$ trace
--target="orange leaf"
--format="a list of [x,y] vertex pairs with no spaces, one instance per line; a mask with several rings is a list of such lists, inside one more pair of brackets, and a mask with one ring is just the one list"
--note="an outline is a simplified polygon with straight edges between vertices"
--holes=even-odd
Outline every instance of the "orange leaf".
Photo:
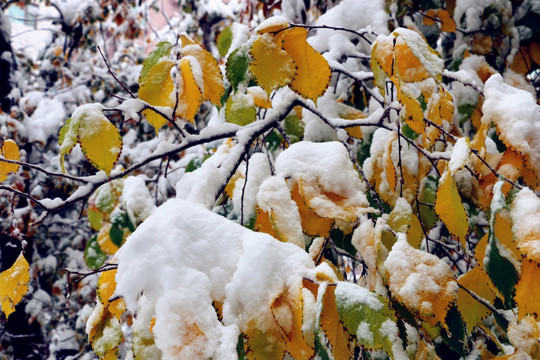
[[427,26],[430,26],[435,24],[435,19],[436,15],[434,10],[433,9],[429,9],[425,14],[423,18],[423,24]]
[[521,265],[521,275],[516,287],[515,300],[518,307],[518,318],[521,319],[527,314],[533,314],[536,319],[540,319],[540,263],[525,258]]
[[456,32],[456,25],[454,20],[447,11],[443,9],[439,9],[438,11],[437,9],[437,16],[441,22],[441,31],[446,32]]
[[291,197],[295,202],[298,208],[300,215],[303,231],[309,235],[326,237],[329,236],[330,230],[333,224],[333,219],[325,218],[319,216],[308,206],[302,193],[300,187],[304,187],[296,183],[291,192]]

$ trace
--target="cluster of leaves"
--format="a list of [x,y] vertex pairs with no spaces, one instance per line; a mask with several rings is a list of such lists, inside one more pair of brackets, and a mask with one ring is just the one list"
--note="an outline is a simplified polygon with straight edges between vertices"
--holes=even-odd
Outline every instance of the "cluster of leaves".
[[[309,26],[293,24],[279,16],[260,23],[241,44],[233,37],[246,35],[233,27],[223,30],[216,43],[224,65],[186,34],[179,35],[176,43],[161,41],[145,59],[139,78],[139,96],[116,106],[89,104],[78,107],[59,133],[59,152],[63,171],[65,158],[78,144],[87,160],[100,172],[87,178],[67,177],[85,184],[60,203],[25,195],[47,214],[76,202],[89,202],[88,219],[96,234],[85,242],[85,259],[93,274],[100,271],[97,287],[97,303],[86,329],[92,348],[101,359],[117,358],[124,342],[122,326],[131,324],[131,315],[136,315],[130,342],[133,358],[159,357],[153,332],[155,317],[141,308],[139,314],[128,314],[124,300],[116,295],[116,252],[145,217],[134,218],[125,202],[122,179],[155,160],[169,159],[189,172],[204,174],[215,158],[223,181],[203,200],[218,212],[256,231],[268,233],[278,241],[291,242],[308,251],[316,265],[324,264],[335,271],[334,278],[324,274],[303,280],[301,289],[285,288],[259,311],[272,314],[268,323],[252,322],[242,328],[237,347],[239,359],[282,358],[287,354],[296,359],[387,356],[391,358],[454,358],[478,352],[482,358],[536,358],[540,353],[538,338],[540,256],[537,225],[540,214],[540,200],[535,193],[540,183],[537,153],[539,133],[517,141],[509,119],[482,104],[493,102],[492,88],[505,87],[503,92],[523,99],[533,114],[539,114],[538,101],[531,93],[503,83],[496,74],[505,73],[507,83],[529,90],[526,78],[513,72],[530,75],[537,68],[521,65],[537,63],[536,33],[519,40],[520,55],[500,52],[513,41],[508,8],[484,8],[484,31],[466,29],[468,15],[456,20],[450,3],[429,2],[417,9],[404,0],[394,9],[397,23],[411,16],[420,24],[412,29],[397,26],[390,35],[367,38],[365,32],[338,28],[331,31],[352,32],[356,42],[344,40],[359,52],[365,42],[372,53],[337,60],[329,53],[322,55],[307,41]],[[328,131],[316,141],[339,140],[349,157],[337,170],[348,186],[324,179],[322,175],[299,170],[289,173],[279,167],[281,153],[295,144],[314,150],[323,144],[305,145],[315,138],[307,128],[315,120]],[[134,164],[121,156],[127,138],[105,112],[121,113],[126,120],[144,116],[157,135],[174,134],[164,146]],[[0,274],[2,311],[9,316],[28,288],[29,266],[21,255],[13,266]],[[257,189],[251,218],[244,219],[244,211],[250,214],[245,196],[250,160],[261,153],[271,159],[272,173]],[[23,165],[16,142],[5,139],[1,149],[0,180],[5,181]],[[194,323],[185,339],[178,339],[178,353],[196,351],[205,334]],[[228,124],[207,131],[204,104],[207,100]],[[459,53],[451,49],[472,38],[473,48]],[[203,144],[205,151],[189,158],[183,153]],[[475,93],[472,102],[457,90],[467,86]],[[448,40],[439,52],[433,49],[441,33]],[[225,141],[212,157],[212,141]],[[319,311],[310,315],[304,310],[315,302]],[[511,8],[517,15],[524,11],[524,3]],[[523,223],[523,214],[529,212],[535,220]],[[214,299],[218,319],[222,310],[218,299]],[[12,188],[11,192],[23,197],[25,193]],[[530,22],[525,14],[516,21]],[[510,343],[515,353],[505,354]],[[495,28],[495,18],[505,26]]]

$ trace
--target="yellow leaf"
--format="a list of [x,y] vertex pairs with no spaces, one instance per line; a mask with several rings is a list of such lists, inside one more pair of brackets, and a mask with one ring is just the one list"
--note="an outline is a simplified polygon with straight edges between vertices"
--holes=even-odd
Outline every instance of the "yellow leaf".
[[468,216],[462,203],[461,198],[454,180],[449,170],[446,170],[439,181],[439,186],[436,193],[435,211],[439,217],[444,223],[449,231],[459,239],[463,247],[466,248],[466,238],[469,231],[469,227]]
[[447,11],[443,9],[439,9],[438,11],[437,9],[437,16],[441,22],[441,31],[446,32],[456,32],[456,25],[454,20]]
[[390,191],[395,194],[397,177],[396,172],[393,161],[391,156],[392,150],[392,145],[393,141],[397,138],[397,133],[392,133],[387,139],[385,147],[385,151],[383,154],[384,170],[389,187]]
[[282,49],[281,45],[275,37],[267,33],[261,35],[253,44],[250,51],[253,60],[249,67],[257,82],[268,94],[280,87],[290,84],[296,72],[295,64],[289,54]]
[[[457,302],[457,306],[460,313],[467,326],[468,333],[470,334],[476,326],[478,326],[484,318],[490,315],[491,311],[482,304],[476,300],[467,292],[460,288],[458,292]],[[492,303],[496,298],[494,286],[489,278],[481,266],[476,266],[458,279],[460,285]]]
[[196,58],[200,65],[203,73],[203,82],[204,86],[203,93],[203,100],[208,100],[217,106],[220,106],[222,97],[224,90],[223,77],[216,60],[210,53],[202,48],[198,45],[193,45],[189,46],[182,47],[182,56],[192,56]]
[[195,45],[196,43],[188,36],[184,33],[185,34],[180,35],[180,39],[182,48],[186,47],[189,45]]
[[257,214],[255,223],[254,230],[258,232],[263,232],[268,234],[277,239],[281,239],[278,233],[274,227],[274,224],[269,214],[258,207],[257,208]]
[[290,55],[297,67],[297,73],[291,85],[292,89],[304,97],[316,101],[324,93],[328,86],[331,75],[331,70],[325,58],[312,47],[309,44],[306,40],[307,36],[307,29],[299,27],[295,27],[286,31],[283,36],[283,49]]
[[494,235],[504,247],[513,257],[517,261],[521,260],[521,255],[514,240],[512,230],[512,220],[510,216],[510,211],[503,209],[495,213],[494,230]]
[[244,345],[247,359],[251,360],[274,359],[283,359],[284,356],[287,349],[286,345],[282,339],[279,326],[274,326],[263,332],[254,319],[248,323],[247,328],[243,332],[247,338]]
[[420,221],[416,215],[412,214],[411,218],[410,227],[407,233],[407,240],[411,246],[417,249],[420,248],[422,241],[424,238],[424,232],[421,225]]
[[[158,106],[166,106],[173,107],[175,102],[173,94],[174,86],[170,73],[174,63],[168,59],[158,63],[150,69],[139,89],[139,98],[151,105]],[[157,134],[158,129],[167,123],[167,120],[150,109],[143,112],[150,123],[155,129]]]
[[[7,159],[12,160],[18,161],[20,158],[19,149],[16,143],[12,139],[8,139],[3,141],[3,145],[0,149],[0,155]],[[0,182],[7,180],[7,174],[11,172],[16,173],[19,168],[19,164],[13,164],[0,161]]]
[[97,288],[97,295],[101,303],[106,307],[108,307],[109,312],[113,315],[119,320],[121,316],[126,310],[126,306],[124,300],[120,298],[113,299],[113,301],[110,300],[114,293],[116,289],[116,284],[115,277],[117,272],[116,268],[112,270],[102,272],[99,278]]
[[122,138],[117,128],[103,115],[99,117],[82,117],[79,127],[79,141],[82,151],[95,168],[102,170],[109,174],[119,157],[122,149]]
[[[389,36],[382,36],[377,39],[372,46],[371,61],[371,66],[377,80],[377,73],[381,78],[381,71],[389,77],[393,75],[392,67],[393,63],[393,59],[394,47],[393,38]],[[380,87],[382,80],[376,81]]]
[[340,319],[335,298],[335,284],[329,284],[324,292],[322,300],[322,310],[320,316],[320,325],[332,347],[332,353],[335,360],[345,360],[353,358],[349,345],[350,335],[345,329]]
[[98,233],[97,240],[98,243],[100,247],[103,252],[109,255],[114,255],[118,249],[118,246],[115,245],[110,238],[109,233],[112,226],[111,224],[107,222],[102,226]]
[[[344,119],[353,120],[365,118],[368,116],[361,111],[351,106],[341,103],[336,103],[337,108],[338,116]],[[354,127],[349,127],[345,128],[346,132],[352,137],[359,139],[363,139],[363,134],[360,126],[356,126]]]
[[178,107],[176,113],[179,117],[191,122],[194,123],[194,119],[203,99],[202,91],[198,85],[192,70],[192,64],[190,58],[184,57],[180,62],[180,69],[183,82],[178,94]]
[[0,274],[0,298],[2,310],[7,318],[15,311],[15,307],[22,299],[28,290],[28,284],[30,280],[29,265],[22,252],[21,253],[11,267]]
[[288,27],[289,25],[289,21],[284,17],[272,17],[262,22],[255,30],[257,34],[260,34],[276,32],[280,30],[282,30]]
[[418,101],[402,91],[400,86],[396,85],[398,92],[397,96],[399,101],[405,106],[405,113],[404,117],[405,121],[410,128],[418,134],[425,134],[424,121],[423,122],[424,116],[420,103]]
[[416,355],[415,360],[440,360],[440,359],[435,352],[435,350],[434,346],[430,344],[430,345],[425,344],[423,340],[420,340],[419,345],[418,351]]
[[115,359],[114,354],[117,354],[118,347],[122,339],[122,330],[120,322],[100,303],[98,303],[88,321],[86,328],[87,333],[94,352],[98,355],[101,360],[108,359]]
[[296,360],[307,360],[312,358],[314,354],[314,349],[309,346],[303,336],[302,330],[303,320],[301,293],[295,296],[286,289],[273,302],[271,306],[272,314],[280,328],[282,336],[287,346],[289,354]]
[[426,79],[430,77],[430,75],[418,58],[417,58],[408,45],[401,37],[398,37],[394,49],[394,73],[402,82],[418,82]]
[[483,267],[484,263],[485,254],[489,238],[489,233],[486,233],[479,241],[476,246],[474,256],[476,260],[477,260],[480,267]]
[[268,94],[259,86],[252,86],[247,89],[247,94],[252,96],[253,98],[254,105],[258,107],[267,109],[272,107],[272,103],[268,96]]
[[527,314],[531,314],[535,317],[537,321],[540,319],[540,265],[538,262],[529,260],[526,257],[521,264],[521,276],[516,286],[516,290],[514,299],[518,307],[518,318],[521,319]]
[[309,235],[326,237],[329,236],[330,230],[333,224],[333,219],[324,218],[316,214],[316,212],[308,206],[304,199],[305,199],[301,192],[303,188],[303,186],[296,183],[291,192],[291,198],[297,205],[301,220],[302,228],[305,233]]

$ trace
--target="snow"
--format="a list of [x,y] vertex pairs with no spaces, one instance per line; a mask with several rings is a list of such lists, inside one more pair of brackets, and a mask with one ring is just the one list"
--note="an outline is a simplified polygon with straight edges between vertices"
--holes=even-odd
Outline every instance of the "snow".
[[377,311],[383,308],[384,304],[380,301],[378,297],[375,293],[371,292],[367,289],[352,283],[342,282],[338,282],[335,291],[336,302],[344,304],[350,303],[354,304],[358,304],[367,305],[371,310]]
[[450,173],[453,175],[464,167],[470,163],[471,149],[469,140],[465,137],[460,137],[456,142],[452,150],[452,154],[448,166]]
[[283,16],[273,16],[261,22],[254,30],[255,33],[261,33],[266,32],[270,28],[275,28],[273,31],[289,26],[289,22],[287,18]]
[[524,90],[518,89],[504,83],[501,74],[494,74],[485,82],[485,99],[482,108],[483,113],[482,122],[489,124],[493,121],[497,126],[499,135],[505,144],[520,152],[524,153],[529,158],[532,169],[538,173],[540,170],[540,123],[537,118],[540,118],[540,108],[532,94]]
[[[314,279],[320,272],[326,278],[337,280],[328,266],[315,266],[308,253],[294,245],[280,242],[266,234],[253,232],[206,209],[202,205],[178,199],[172,199],[160,206],[127,240],[117,254],[118,265],[116,294],[123,297],[130,311],[136,312],[143,298],[155,307],[156,320],[153,330],[157,345],[167,358],[180,359],[195,354],[222,359],[235,357],[238,330],[244,331],[251,320],[261,323],[274,319],[269,306],[277,296],[287,289],[292,293],[300,290],[303,278]],[[223,322],[219,322],[211,301],[223,302]],[[207,337],[189,337],[186,331],[197,328]]]
[[540,260],[540,198],[530,189],[524,186],[517,194],[512,204],[510,212],[513,224],[512,229],[520,251],[525,254],[531,259]]
[[136,226],[147,218],[154,211],[155,207],[153,200],[142,176],[135,177],[131,176],[124,180],[124,184],[122,192],[122,200],[124,207],[135,226]]

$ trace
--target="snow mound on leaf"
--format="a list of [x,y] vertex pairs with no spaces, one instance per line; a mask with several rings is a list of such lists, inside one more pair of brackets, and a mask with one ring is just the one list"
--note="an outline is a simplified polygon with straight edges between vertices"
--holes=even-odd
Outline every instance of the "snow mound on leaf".
[[[118,252],[117,294],[123,297],[129,310],[133,312],[138,310],[141,293],[154,306],[156,322],[153,328],[156,344],[166,359],[206,358],[223,359],[236,358],[236,344],[239,332],[244,330],[251,319],[259,322],[272,321],[273,317],[270,307],[274,299],[287,289],[293,292],[301,290],[303,278],[315,279],[316,274],[324,273],[330,280],[336,277],[327,266],[315,266],[309,254],[293,244],[280,242],[267,234],[254,232],[208,210],[201,205],[179,199],[171,199],[156,209],[154,213],[141,224]],[[223,303],[223,318],[220,323],[212,301]]]

